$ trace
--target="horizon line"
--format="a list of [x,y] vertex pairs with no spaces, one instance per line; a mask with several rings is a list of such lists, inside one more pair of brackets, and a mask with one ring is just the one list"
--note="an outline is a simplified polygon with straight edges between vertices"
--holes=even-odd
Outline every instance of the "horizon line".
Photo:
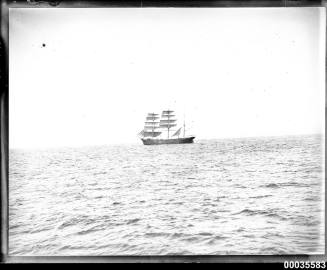
[[[135,141],[131,141],[119,142],[103,144],[88,144],[74,145],[68,146],[70,145],[47,146],[43,146],[30,147],[28,146],[12,147],[11,148],[9,144],[9,150],[43,150],[71,148],[78,149],[78,148],[97,147],[115,146],[124,145],[143,145],[144,144],[138,143]],[[323,136],[326,134],[324,133],[304,133],[302,134],[292,134],[278,135],[274,135],[244,136],[239,136],[237,137],[233,136],[227,137],[205,138],[201,138],[195,139],[194,144],[198,141],[224,140],[235,139],[243,139],[262,138],[266,138],[287,137],[291,137],[314,136]]]

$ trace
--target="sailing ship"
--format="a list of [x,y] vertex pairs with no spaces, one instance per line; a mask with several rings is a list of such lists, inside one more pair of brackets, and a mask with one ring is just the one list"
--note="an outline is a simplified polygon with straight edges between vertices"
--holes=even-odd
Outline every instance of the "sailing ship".
[[[141,138],[144,145],[150,145],[173,144],[178,144],[193,143],[195,136],[185,136],[185,121],[184,119],[183,132],[183,136],[180,138],[182,127],[176,130],[172,129],[177,126],[176,120],[174,113],[174,111],[170,110],[164,110],[159,118],[159,114],[153,113],[147,113],[144,129],[138,134]],[[165,133],[167,133],[167,137],[165,137]],[[171,135],[172,131],[174,133]]]

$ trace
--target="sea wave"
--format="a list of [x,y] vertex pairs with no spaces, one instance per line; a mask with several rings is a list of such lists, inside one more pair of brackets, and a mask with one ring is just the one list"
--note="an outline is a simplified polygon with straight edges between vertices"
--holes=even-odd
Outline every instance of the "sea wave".
[[9,255],[187,255],[198,254],[206,255],[247,254],[315,254],[324,251],[324,226],[323,159],[322,138],[318,136],[293,136],[284,137],[233,139],[197,141],[193,144],[145,147],[141,145],[118,145],[98,147],[68,148],[45,150],[11,150],[9,161]]

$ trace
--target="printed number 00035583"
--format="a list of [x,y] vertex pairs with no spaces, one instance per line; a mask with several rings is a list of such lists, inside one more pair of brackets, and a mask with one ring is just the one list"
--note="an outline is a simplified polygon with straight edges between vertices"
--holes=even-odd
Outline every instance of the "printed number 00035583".
[[287,269],[309,269],[313,268],[318,269],[325,269],[326,267],[326,262],[324,261],[285,261],[284,264],[284,268]]

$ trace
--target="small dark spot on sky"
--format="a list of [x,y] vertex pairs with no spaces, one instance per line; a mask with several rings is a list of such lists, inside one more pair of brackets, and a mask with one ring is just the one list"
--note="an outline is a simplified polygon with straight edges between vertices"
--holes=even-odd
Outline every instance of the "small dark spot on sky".
[[45,47],[47,45],[44,43],[43,42],[42,47]]

